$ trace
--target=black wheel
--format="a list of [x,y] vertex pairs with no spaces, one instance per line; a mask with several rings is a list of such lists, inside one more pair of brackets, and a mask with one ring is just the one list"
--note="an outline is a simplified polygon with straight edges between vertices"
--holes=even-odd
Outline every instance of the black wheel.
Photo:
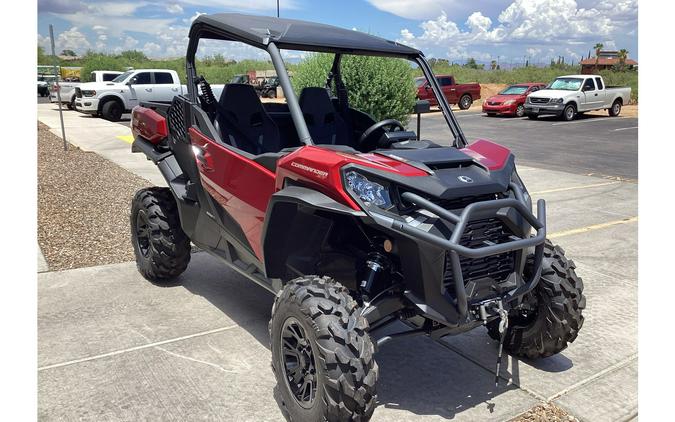
[[521,118],[519,117],[523,117],[525,114],[525,109],[524,105],[520,104],[522,105],[518,105],[516,110],[515,112],[515,116]]
[[374,347],[367,332],[368,323],[360,314],[361,310],[343,286],[327,277],[306,276],[288,282],[276,296],[269,325],[272,356],[272,368],[276,377],[281,404],[291,421],[339,421],[368,420],[374,411],[376,400],[376,383],[379,369],[373,357]]
[[159,284],[169,282],[184,272],[190,260],[190,241],[181,228],[175,199],[168,188],[151,187],[139,190],[133,198],[130,220],[132,241],[138,270],[146,279]]
[[110,100],[103,105],[101,110],[101,114],[104,119],[114,122],[116,122],[120,120],[123,113],[123,110],[121,105],[118,101],[114,100]]
[[473,101],[471,96],[468,94],[464,94],[460,99],[458,105],[461,110],[464,110],[469,109]]
[[532,120],[536,120],[538,119],[538,115],[536,114],[527,114],[527,117]]
[[70,110],[75,110],[75,96],[73,96],[70,101],[71,102],[67,103],[67,108]]
[[571,121],[575,119],[577,113],[576,112],[576,107],[572,104],[568,104],[564,109],[562,116],[562,118],[566,121]]
[[[583,294],[583,283],[581,278],[576,275],[574,262],[565,258],[563,249],[547,240],[545,246],[541,279],[531,294],[523,301],[530,305],[530,309],[516,312],[510,316],[503,349],[513,355],[533,359],[546,357],[559,353],[575,340],[584,322],[582,311],[587,303]],[[499,341],[498,320],[490,322],[487,326],[490,337]],[[532,269],[532,256],[525,272]]]
[[276,98],[276,91],[277,90],[271,89],[267,91],[267,97],[272,99]]
[[620,101],[616,100],[615,100],[611,107],[608,111],[609,116],[615,117],[619,115],[621,111],[622,105]]

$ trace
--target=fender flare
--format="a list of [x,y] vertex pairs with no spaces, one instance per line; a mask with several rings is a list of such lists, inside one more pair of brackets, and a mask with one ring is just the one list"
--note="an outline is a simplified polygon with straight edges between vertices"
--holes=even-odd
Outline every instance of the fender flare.
[[115,100],[120,102],[124,111],[125,110],[127,109],[125,101],[123,97],[116,93],[111,92],[103,94],[99,99],[98,108],[98,112],[101,113],[103,105],[107,102],[111,100]]
[[340,203],[320,192],[310,188],[299,186],[289,186],[272,195],[268,205],[263,228],[262,241],[265,271],[268,278],[282,278],[286,272],[286,260],[292,251],[285,245],[288,238],[296,239],[311,236],[308,232],[299,232],[293,228],[293,222],[299,214],[310,216],[319,211],[325,214],[332,214],[362,218],[367,217],[366,212],[354,210]]

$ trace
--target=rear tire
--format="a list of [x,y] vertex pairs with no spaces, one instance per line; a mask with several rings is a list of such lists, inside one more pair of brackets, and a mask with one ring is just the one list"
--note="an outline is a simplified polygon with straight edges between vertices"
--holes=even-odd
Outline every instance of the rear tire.
[[609,116],[615,117],[620,115],[619,114],[621,113],[622,105],[620,101],[619,100],[615,100],[611,107],[608,111]]
[[272,356],[272,368],[275,374],[281,405],[291,421],[337,421],[368,420],[372,415],[376,402],[376,385],[379,369],[373,357],[374,347],[367,332],[368,323],[360,314],[361,310],[346,288],[328,277],[306,276],[288,282],[276,296],[269,325]]
[[132,242],[138,270],[148,280],[158,284],[164,284],[176,278],[186,270],[191,256],[190,240],[181,228],[176,202],[169,188],[152,187],[139,190],[133,198],[130,218]]
[[104,119],[114,122],[118,122],[121,118],[123,111],[121,104],[115,100],[111,100],[105,103],[104,103],[101,110],[101,114]]
[[468,94],[464,94],[460,99],[458,105],[461,110],[465,110],[469,108],[472,104],[473,100],[471,96]]
[[538,115],[536,114],[527,114],[527,117],[532,120],[536,120],[538,119]]
[[[545,246],[541,279],[533,292],[537,302],[537,310],[529,316],[519,315],[510,316],[503,349],[513,355],[532,359],[543,358],[559,353],[575,340],[584,322],[582,311],[587,303],[583,294],[583,283],[581,278],[576,275],[574,262],[566,258],[562,248],[546,240]],[[492,339],[499,340],[498,319],[487,324],[488,333]],[[531,271],[533,263],[530,255],[527,266]]]
[[75,110],[75,96],[73,96],[70,101],[71,102],[67,103],[67,108],[70,110]]

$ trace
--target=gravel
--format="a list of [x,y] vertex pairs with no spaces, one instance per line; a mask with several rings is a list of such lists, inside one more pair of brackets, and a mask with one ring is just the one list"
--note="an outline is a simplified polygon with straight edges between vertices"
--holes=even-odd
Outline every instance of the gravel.
[[570,415],[562,409],[551,403],[542,403],[532,408],[523,414],[511,420],[510,422],[578,422],[578,419]]
[[134,259],[129,230],[129,218],[131,199],[137,190],[152,185],[148,181],[133,174],[94,153],[83,151],[69,143],[67,151],[63,151],[63,140],[48,131],[48,127],[38,121],[38,241],[51,271],[130,261]]

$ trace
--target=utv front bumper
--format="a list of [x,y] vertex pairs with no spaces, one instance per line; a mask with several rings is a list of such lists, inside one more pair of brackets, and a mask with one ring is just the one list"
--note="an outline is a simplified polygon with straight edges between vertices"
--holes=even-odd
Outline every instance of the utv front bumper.
[[[438,279],[437,288],[429,289],[425,288],[426,293],[423,301],[430,314],[437,314],[444,317],[446,322],[460,325],[468,321],[469,311],[473,309],[478,310],[479,304],[470,302],[467,296],[460,256],[475,259],[516,251],[527,251],[534,247],[534,260],[532,268],[527,279],[523,278],[520,271],[515,271],[517,283],[514,288],[493,298],[505,304],[509,304],[534,289],[541,276],[544,245],[546,234],[545,200],[540,199],[537,203],[537,217],[532,213],[524,197],[523,190],[512,182],[510,187],[516,198],[497,199],[472,203],[465,207],[460,214],[453,213],[420,196],[410,192],[402,193],[402,198],[420,208],[454,225],[452,232],[447,236],[425,230],[399,219],[375,212],[369,213],[376,223],[404,236],[430,244],[448,252],[452,274],[453,286],[448,286]],[[496,244],[489,242],[480,247],[468,247],[460,242],[469,222],[480,215],[480,217],[504,215],[509,212],[522,219],[537,232],[533,235],[529,234],[521,237],[510,236],[509,240]],[[436,281],[424,280],[425,284]]]

